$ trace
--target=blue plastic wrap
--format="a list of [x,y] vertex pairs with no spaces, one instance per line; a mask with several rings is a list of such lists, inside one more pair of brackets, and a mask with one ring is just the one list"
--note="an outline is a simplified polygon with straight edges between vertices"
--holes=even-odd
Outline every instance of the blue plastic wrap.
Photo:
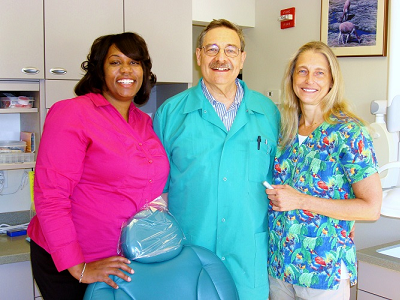
[[168,211],[165,201],[160,196],[147,205],[144,209],[137,213],[122,226],[119,244],[119,252],[129,259],[147,263],[164,261],[172,258],[179,254],[182,248],[181,244],[184,236],[174,217]]

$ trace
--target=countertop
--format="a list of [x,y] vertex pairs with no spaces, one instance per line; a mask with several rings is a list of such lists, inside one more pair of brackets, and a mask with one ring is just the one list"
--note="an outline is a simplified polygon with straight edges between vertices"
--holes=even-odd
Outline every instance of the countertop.
[[30,249],[29,242],[26,241],[26,235],[23,236],[13,237],[12,238],[6,235],[2,234],[0,237],[0,265],[3,264],[13,263],[26,261],[30,261]]
[[[10,237],[5,234],[0,234],[0,265],[5,264],[27,261],[31,260],[30,259],[30,248],[29,243],[26,239],[27,235],[20,236],[16,237]],[[18,211],[20,212],[0,213],[0,224],[4,224],[15,225],[28,223],[30,219],[30,211]]]
[[379,266],[385,268],[400,272],[400,258],[398,258],[379,253],[377,250],[400,244],[400,240],[392,242],[363,249],[357,251],[357,256],[358,260],[364,262]]

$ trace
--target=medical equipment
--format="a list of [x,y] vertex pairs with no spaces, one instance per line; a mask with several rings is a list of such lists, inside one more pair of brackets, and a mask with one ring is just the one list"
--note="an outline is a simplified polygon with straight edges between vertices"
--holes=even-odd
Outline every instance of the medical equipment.
[[[399,174],[400,168],[399,145],[400,119],[400,95],[396,95],[390,103],[385,100],[377,100],[371,102],[371,113],[375,115],[375,122],[371,124],[373,131],[372,135],[378,162],[380,167],[379,170],[383,191],[383,199],[381,211],[381,215],[398,218],[400,218],[400,178]],[[385,120],[385,113],[386,115],[386,123]]]

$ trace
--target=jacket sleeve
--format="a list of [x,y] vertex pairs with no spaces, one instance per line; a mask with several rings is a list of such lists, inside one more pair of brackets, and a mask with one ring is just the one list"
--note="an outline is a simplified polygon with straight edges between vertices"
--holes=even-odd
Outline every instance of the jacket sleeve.
[[57,269],[60,271],[85,261],[78,241],[74,223],[72,219],[71,204],[71,195],[83,172],[83,162],[86,152],[87,142],[84,136],[85,121],[82,115],[77,112],[78,108],[69,101],[62,101],[54,105],[47,116],[41,141],[35,171],[35,184],[34,189],[35,207],[42,231]]

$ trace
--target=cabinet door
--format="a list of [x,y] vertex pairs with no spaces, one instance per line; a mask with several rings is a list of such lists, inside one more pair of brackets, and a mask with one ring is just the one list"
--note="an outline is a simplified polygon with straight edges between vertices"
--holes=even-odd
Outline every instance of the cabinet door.
[[74,92],[75,85],[79,82],[76,80],[46,80],[45,87],[46,109],[49,109],[54,103],[59,101],[61,100],[68,99],[76,97],[76,96]]
[[30,261],[22,262],[7,264],[0,265],[0,299],[34,299],[33,279],[31,270]]
[[357,300],[384,300],[388,298],[385,298],[378,296],[374,294],[368,293],[361,290],[358,290],[357,293]]
[[86,60],[87,55],[94,40],[99,36],[123,32],[123,0],[87,0],[83,1],[79,0],[70,0],[66,1],[58,0],[44,0],[45,16],[45,57],[46,79],[81,79],[83,72],[80,67],[82,62]]
[[15,79],[44,79],[44,58],[43,23],[43,0],[22,0],[18,1],[12,0],[0,0],[0,34],[1,38],[0,57],[0,78]]
[[[397,284],[400,280],[400,272],[385,268],[374,264],[368,263],[364,261],[358,261],[358,294],[362,291],[382,297],[385,299],[400,299],[400,291]],[[358,299],[371,299],[369,298],[362,298],[358,297]]]
[[145,40],[148,46],[153,65],[152,71],[157,75],[157,82],[169,82],[173,83],[180,82],[192,82],[192,60],[194,54],[192,48],[192,20],[191,1],[185,0],[124,0],[125,27],[125,31],[132,31],[141,35]]

